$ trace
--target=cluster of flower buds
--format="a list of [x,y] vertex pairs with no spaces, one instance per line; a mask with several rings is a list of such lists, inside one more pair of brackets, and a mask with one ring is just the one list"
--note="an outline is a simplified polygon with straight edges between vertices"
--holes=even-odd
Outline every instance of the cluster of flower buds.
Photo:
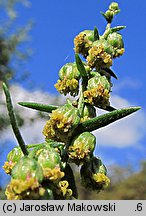
[[[7,159],[3,167],[7,174],[11,175],[11,181],[6,190],[7,199],[68,199],[77,198],[77,191],[73,172],[70,163],[73,163],[81,167],[80,171],[82,182],[85,187],[99,192],[107,187],[110,181],[107,176],[107,171],[105,166],[99,157],[94,156],[94,152],[96,145],[96,138],[91,132],[99,128],[107,125],[136,111],[141,108],[128,108],[117,110],[110,106],[110,94],[112,85],[111,81],[111,77],[118,78],[110,68],[114,58],[121,56],[124,51],[124,43],[121,35],[117,32],[125,27],[119,26],[111,28],[110,24],[115,14],[119,13],[119,8],[117,3],[113,2],[110,5],[106,13],[102,13],[108,23],[105,31],[101,37],[96,27],[94,30],[87,30],[83,31],[76,36],[74,40],[75,59],[75,63],[69,63],[63,66],[59,72],[59,79],[55,86],[60,93],[66,95],[76,96],[75,100],[68,99],[64,105],[58,107],[56,106],[27,102],[19,102],[20,105],[49,113],[49,119],[46,123],[42,132],[45,137],[45,142],[40,144],[34,144],[26,146],[22,138],[16,123],[12,110],[12,106],[9,92],[6,85],[3,86],[7,101],[7,105],[14,132],[20,146],[15,148],[8,154]],[[100,116],[96,115],[96,107],[106,110],[111,112]],[[79,55],[80,53],[86,60],[82,61]]]
[[[53,199],[54,197],[62,199],[69,199],[72,195],[72,189],[69,188],[69,183],[66,179],[65,172],[65,164],[61,160],[60,147],[57,148],[55,142],[51,142],[47,143],[39,144],[29,149],[29,154],[26,156],[19,152],[19,148],[15,148],[8,154],[7,159],[8,160],[3,167],[7,174],[10,174],[12,178],[6,189],[6,193],[7,199]],[[15,164],[12,166],[13,162]]]
[[104,16],[108,23],[111,23],[115,15],[119,13],[120,11],[118,4],[119,3],[113,2],[109,5],[109,9],[104,13],[101,14]]
[[[108,23],[105,32],[100,36],[96,27],[94,30],[85,30],[81,32],[75,37],[74,42],[74,49],[77,54],[81,54],[85,59],[87,61],[82,62],[87,75],[86,80],[87,85],[84,85],[84,98],[85,102],[94,106],[99,107],[104,109],[110,105],[109,100],[112,85],[111,82],[111,76],[117,78],[113,71],[109,68],[113,65],[113,59],[120,56],[124,53],[124,44],[121,33],[117,32],[126,26],[118,26],[111,29],[111,22],[115,14],[118,14],[120,11],[118,4],[114,2],[110,4],[109,8],[106,13],[102,13],[106,19]],[[82,78],[80,71],[75,62],[73,63],[69,63],[62,67],[59,73],[59,78],[60,78],[55,86],[60,93],[65,95],[69,93],[73,96],[78,95],[79,89],[79,82]]]

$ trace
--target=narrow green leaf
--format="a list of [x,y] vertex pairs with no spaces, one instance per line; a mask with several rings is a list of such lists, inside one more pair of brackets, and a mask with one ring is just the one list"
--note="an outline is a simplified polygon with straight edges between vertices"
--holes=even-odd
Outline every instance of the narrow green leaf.
[[38,103],[30,102],[19,102],[18,104],[25,107],[33,109],[44,112],[50,113],[54,110],[58,108],[57,106],[51,105],[47,105]]
[[110,31],[111,33],[119,31],[127,27],[125,26],[117,26],[110,29]]
[[105,19],[107,20],[107,18],[104,12],[100,12]]
[[94,41],[99,40],[99,35],[98,30],[95,26],[94,31]]
[[76,129],[75,135],[85,131],[89,131],[90,132],[100,128],[108,125],[114,122],[131,114],[135,112],[141,108],[139,107],[132,107],[128,108],[125,108],[117,110],[115,110],[106,114],[101,115],[97,117],[91,119],[79,124],[79,125]]
[[114,72],[109,68],[105,68],[102,70],[104,70],[108,73],[113,77],[116,79],[118,79],[118,78]]
[[3,83],[3,88],[6,98],[7,107],[9,115],[12,128],[16,138],[22,151],[24,155],[28,155],[28,151],[25,145],[25,143],[19,129],[16,118],[13,108],[11,97],[7,84]]
[[75,56],[77,68],[83,78],[87,77],[87,73],[83,63],[78,54],[75,54]]

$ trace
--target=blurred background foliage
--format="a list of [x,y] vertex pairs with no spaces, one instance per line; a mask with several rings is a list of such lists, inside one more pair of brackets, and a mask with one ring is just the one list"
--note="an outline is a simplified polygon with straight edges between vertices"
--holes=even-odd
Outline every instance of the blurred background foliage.
[[[27,58],[31,55],[32,51],[28,46],[28,42],[29,38],[29,31],[31,30],[32,26],[32,21],[28,21],[24,26],[18,26],[18,24],[16,24],[16,20],[19,19],[19,14],[18,14],[16,9],[18,4],[22,4],[25,6],[29,6],[29,2],[25,0],[0,0],[0,54],[0,81],[6,80],[13,81],[24,81],[27,77],[28,79],[28,72],[23,69],[22,66]],[[21,70],[20,68],[21,65]]]
[[[25,81],[29,82],[29,73],[24,69],[23,64],[30,56],[32,52],[28,45],[29,33],[32,27],[32,21],[28,22],[25,26],[18,27],[16,24],[16,19],[19,19],[16,8],[17,8],[17,4],[21,4],[27,7],[30,5],[30,2],[26,0],[0,0],[0,64],[0,94],[2,94],[2,81],[7,80],[9,81],[9,85],[16,82],[21,82]],[[119,166],[110,167],[110,176],[111,182],[109,187],[104,191],[97,194],[95,192],[89,191],[82,187],[80,180],[75,167],[75,175],[80,196],[79,199],[110,200],[129,200],[127,199],[136,200],[142,200],[146,199],[146,195],[145,191],[146,185],[146,161],[142,161],[140,170],[136,172],[131,166],[125,167],[117,167]],[[1,132],[9,126],[9,119],[6,113],[0,112],[0,140],[1,138]],[[19,115],[19,109],[17,109],[17,119],[20,127],[25,123],[24,119]],[[0,200],[5,199],[4,190],[0,184]],[[4,147],[5,143],[0,142],[0,155],[2,155],[5,148]],[[0,101],[0,110],[6,104]],[[43,113],[38,113],[38,118],[44,117]],[[57,103],[57,98],[53,100]],[[0,179],[2,178],[0,171]],[[32,122],[36,119],[31,119]]]

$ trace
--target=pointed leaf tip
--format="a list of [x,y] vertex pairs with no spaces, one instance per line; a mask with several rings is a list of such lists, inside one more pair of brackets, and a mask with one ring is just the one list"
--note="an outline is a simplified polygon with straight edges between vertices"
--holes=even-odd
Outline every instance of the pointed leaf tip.
[[129,115],[141,109],[141,107],[128,107],[130,108],[125,108],[117,110],[115,110],[105,114],[99,116],[91,119],[79,124],[79,125],[75,133],[78,134],[80,134],[82,132],[87,131],[91,132],[95,130],[108,125],[112,123]]
[[8,91],[8,87],[6,83],[4,82],[3,81],[2,85],[4,92]]
[[118,79],[118,78],[114,72],[109,68],[105,68],[102,70],[104,70],[108,73],[113,77],[116,79]]
[[87,73],[83,63],[78,54],[76,52],[75,56],[77,68],[83,78],[87,77]]
[[54,110],[58,108],[58,106],[51,105],[47,105],[39,103],[31,102],[19,102],[18,104],[24,107],[30,108],[35,110],[45,112],[50,113]]
[[99,33],[97,27],[94,27],[94,41],[99,40]]
[[119,31],[127,27],[125,26],[118,26],[114,27],[110,29],[111,33]]

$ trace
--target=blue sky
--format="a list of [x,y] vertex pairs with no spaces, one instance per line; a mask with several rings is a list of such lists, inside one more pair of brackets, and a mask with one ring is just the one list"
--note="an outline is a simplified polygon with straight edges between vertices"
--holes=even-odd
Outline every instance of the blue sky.
[[[97,141],[98,145],[96,150],[96,154],[102,157],[106,163],[117,163],[121,165],[126,165],[130,163],[137,167],[141,159],[146,160],[146,136],[145,132],[146,118],[146,102],[145,97],[146,87],[145,83],[146,77],[145,69],[146,71],[146,35],[145,20],[146,2],[143,0],[135,1],[137,0],[129,1],[118,0],[121,11],[116,17],[112,25],[113,27],[117,25],[126,25],[126,29],[121,31],[125,44],[125,53],[122,57],[115,60],[112,68],[118,76],[119,80],[113,80],[114,85],[112,94],[114,105],[119,101],[120,103],[120,107],[122,107],[122,100],[124,106],[128,105],[141,106],[143,109],[130,120],[125,121],[125,127],[123,119],[121,125],[117,125],[119,131],[113,135],[115,140],[117,140],[117,144],[108,143],[104,136],[104,130],[101,135],[97,134]],[[31,0],[31,7],[27,9],[18,5],[19,15],[17,25],[23,25],[32,18],[34,21],[34,25],[30,33],[31,40],[28,43],[30,48],[34,49],[34,53],[25,65],[30,73],[30,78],[35,82],[36,87],[42,85],[45,91],[52,94],[58,94],[54,87],[54,85],[58,78],[58,71],[65,63],[74,61],[73,40],[74,38],[80,31],[88,29],[93,29],[96,25],[101,35],[105,29],[106,23],[100,12],[101,11],[105,12],[111,2],[110,0],[76,0],[72,1],[64,0],[59,1],[57,0],[50,1],[46,0],[43,1],[39,0],[37,1]],[[107,137],[110,137],[110,130],[112,124],[107,133]],[[125,137],[131,143],[126,145]],[[23,87],[27,88],[29,87],[23,83]],[[123,146],[119,139],[123,139]],[[131,127],[130,132],[127,128]],[[122,133],[119,133],[120,129]]]

